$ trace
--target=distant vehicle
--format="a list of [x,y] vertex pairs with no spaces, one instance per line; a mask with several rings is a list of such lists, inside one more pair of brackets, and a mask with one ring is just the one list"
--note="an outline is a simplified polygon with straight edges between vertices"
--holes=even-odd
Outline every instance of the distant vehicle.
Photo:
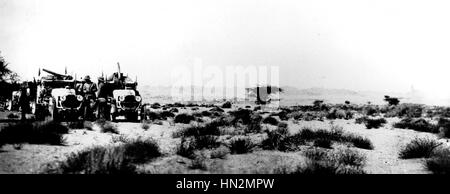
[[106,78],[104,82],[104,86],[108,91],[107,105],[108,107],[104,109],[104,115],[109,115],[109,119],[115,122],[118,116],[124,116],[126,120],[131,121],[138,121],[139,119],[143,119],[141,108],[142,108],[142,98],[136,88],[138,84],[136,80],[133,80],[123,74],[120,70],[120,65],[121,64],[117,63],[118,67],[118,71],[114,73],[110,76]]
[[43,71],[48,73],[48,76],[44,76],[35,82],[36,91],[35,98],[34,102],[32,102],[32,112],[37,120],[42,120],[49,117],[54,120],[75,120],[79,119],[83,112],[82,107],[83,97],[75,92],[75,87],[77,82],[72,76],[65,74],[65,75],[56,73],[42,68]]

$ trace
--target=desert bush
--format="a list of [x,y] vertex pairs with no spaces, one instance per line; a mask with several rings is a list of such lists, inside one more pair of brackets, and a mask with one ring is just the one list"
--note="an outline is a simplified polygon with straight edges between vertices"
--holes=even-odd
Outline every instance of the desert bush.
[[202,135],[200,136],[196,136],[194,137],[195,141],[195,148],[197,149],[212,148],[216,148],[220,146],[220,142],[218,142],[218,136],[210,135]]
[[279,123],[277,119],[271,116],[269,116],[265,118],[261,121],[266,124],[277,125]]
[[204,124],[193,124],[188,127],[183,129],[180,131],[173,134],[173,137],[176,138],[183,136],[185,137],[192,136],[216,135],[220,135],[220,127],[223,126],[227,125],[226,121],[223,119],[216,119]]
[[208,111],[215,112],[224,112],[224,110],[218,107],[214,107],[212,108]]
[[336,126],[332,126],[330,130],[320,129],[316,130],[312,130],[308,128],[305,128],[292,136],[296,139],[301,139],[307,141],[313,141],[317,139],[326,139],[331,141],[342,142],[346,142],[351,143],[356,147],[364,149],[373,149],[373,146],[370,140],[361,136],[360,136],[353,134],[347,133],[346,135],[343,131],[342,128]]
[[339,149],[331,154],[331,160],[341,165],[348,165],[353,166],[360,167],[364,166],[366,161],[366,157],[355,150],[349,149]]
[[244,138],[238,138],[231,141],[229,147],[232,154],[243,154],[251,152],[254,149],[255,145],[256,144],[252,143],[251,139],[247,137],[242,137]]
[[191,160],[194,156],[194,152],[196,149],[195,140],[194,142],[192,138],[182,137],[181,140],[181,142],[177,148],[176,152],[178,156],[179,155],[187,158],[191,158]]
[[239,109],[235,111],[230,111],[230,114],[233,118],[232,123],[235,124],[239,122],[242,122],[242,124],[248,124],[252,121],[251,117],[253,113],[253,111],[252,110],[244,109]]
[[354,146],[358,148],[371,150],[374,149],[373,145],[369,139],[364,137],[351,134],[344,137],[344,139],[348,139],[345,141],[350,142],[354,145]]
[[450,150],[448,149],[441,149],[433,152],[431,156],[426,162],[426,166],[428,170],[435,174],[450,174]]
[[394,123],[393,127],[398,128],[415,130],[416,131],[433,133],[437,133],[439,132],[439,128],[435,125],[431,124],[424,119],[422,118],[417,119],[413,118],[405,118],[400,121],[401,122]]
[[122,145],[124,148],[124,154],[131,163],[137,164],[141,164],[146,162],[154,158],[161,156],[161,152],[160,152],[158,144],[152,139],[144,139],[138,138],[140,139],[136,139],[130,140],[126,142]]
[[151,104],[151,106],[150,107],[154,109],[158,109],[162,107],[161,106],[160,104],[156,102],[156,103]]
[[336,151],[326,151],[319,149],[308,149],[303,154],[309,159],[305,166],[301,166],[296,169],[294,173],[301,174],[366,174],[362,169],[365,164],[366,158],[365,156],[354,150],[348,149],[340,149]]
[[438,122],[437,127],[439,128],[440,136],[446,138],[450,138],[450,120],[444,118],[440,118]]
[[202,152],[198,152],[194,154],[194,158],[193,158],[189,167],[189,168],[194,169],[206,170],[207,169],[207,165],[206,161],[207,159],[206,155]]
[[294,141],[290,141],[289,136],[289,132],[287,128],[285,127],[279,127],[275,130],[271,131],[267,131],[267,138],[262,141],[262,148],[268,150],[276,150],[285,151],[289,149],[289,143],[294,143]]
[[190,122],[195,120],[195,117],[189,114],[183,113],[176,115],[174,119],[175,124],[176,123],[180,123],[189,124]]
[[359,123],[357,124],[364,123],[367,129],[377,128],[381,127],[385,124],[387,123],[386,119],[382,118],[374,118],[366,117],[367,116],[359,118],[354,122]]
[[245,129],[245,132],[248,133],[257,133],[261,132],[261,124],[262,116],[256,113],[256,114],[251,115],[250,121],[247,125]]
[[210,156],[212,158],[216,158],[225,159],[227,155],[231,152],[229,148],[225,146],[221,146],[217,148],[216,148],[211,151]]
[[403,159],[420,158],[429,158],[433,152],[434,149],[441,145],[442,144],[434,140],[426,138],[415,138],[402,149],[399,154],[399,157]]
[[7,126],[0,131],[0,145],[9,144],[27,143],[34,144],[42,144],[59,145],[63,145],[65,142],[63,135],[68,133],[69,129],[57,122],[50,121],[48,122],[33,122],[35,123],[27,122],[22,122],[15,124],[11,124]]
[[222,108],[231,108],[232,107],[232,103],[228,101],[224,103],[223,103],[221,107]]
[[180,111],[176,108],[172,108],[168,111],[173,113],[177,113]]
[[55,169],[47,169],[44,171],[48,173],[77,174],[133,174],[137,173],[135,166],[135,164],[145,163],[146,162],[161,155],[158,145],[151,139],[144,140],[140,139],[130,140],[118,146],[108,146],[104,147],[98,146],[94,147],[75,153],[73,153]]
[[136,168],[133,164],[130,163],[124,155],[124,151],[123,147],[104,147],[98,146],[96,147],[90,148],[76,153],[72,153],[68,158],[59,165],[53,168],[44,170],[45,173],[72,174],[133,174],[137,173]]
[[117,127],[111,122],[104,119],[100,119],[96,121],[95,120],[95,125],[96,123],[99,127],[101,132],[104,133],[112,133],[117,134],[119,133]]
[[327,149],[331,148],[332,142],[328,139],[317,139],[315,140],[314,141],[314,146],[318,147],[327,148]]
[[173,113],[170,111],[163,111],[159,113],[160,116],[162,120],[166,120],[167,118],[171,118],[175,117],[174,113]]
[[400,104],[401,105],[387,107],[388,110],[387,111],[385,114],[386,117],[402,117],[417,118],[421,117],[423,112],[424,106],[419,104],[404,103]]
[[380,112],[379,108],[375,106],[369,105],[370,106],[365,106],[363,109],[363,114],[367,116],[374,116]]

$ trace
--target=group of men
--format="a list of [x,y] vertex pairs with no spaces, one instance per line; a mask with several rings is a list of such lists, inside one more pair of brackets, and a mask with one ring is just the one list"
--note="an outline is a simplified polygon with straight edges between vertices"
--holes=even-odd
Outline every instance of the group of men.
[[106,114],[107,104],[108,92],[105,86],[104,78],[99,76],[98,83],[98,88],[96,83],[92,82],[89,75],[84,77],[84,83],[78,84],[76,89],[78,93],[84,97],[84,105],[83,103],[84,111],[84,116],[86,120],[90,120],[94,119],[93,113],[95,108],[98,108],[98,118],[102,118],[106,119],[110,114]]

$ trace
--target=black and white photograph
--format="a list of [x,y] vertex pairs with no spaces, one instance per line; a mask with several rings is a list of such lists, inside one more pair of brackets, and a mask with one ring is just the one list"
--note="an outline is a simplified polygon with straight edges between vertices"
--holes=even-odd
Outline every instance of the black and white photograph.
[[[214,187],[270,188],[280,183],[275,179],[265,179],[263,175],[333,175],[368,176],[372,174],[448,174],[450,170],[450,1],[430,0],[197,0],[0,0],[0,174],[171,174],[195,176],[195,181],[179,175],[177,181],[169,184],[175,189],[199,189],[205,191]],[[205,175],[262,175],[254,179],[232,179],[220,182],[209,182]]]

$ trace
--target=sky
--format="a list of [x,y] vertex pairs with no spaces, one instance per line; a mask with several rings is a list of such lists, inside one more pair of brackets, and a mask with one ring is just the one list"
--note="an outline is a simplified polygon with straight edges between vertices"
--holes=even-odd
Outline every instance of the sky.
[[60,72],[67,66],[69,72],[76,72],[78,76],[90,75],[94,77],[115,71],[117,61],[121,64],[122,70],[132,77],[137,76],[140,85],[171,85],[170,75],[178,65],[188,66],[199,60],[206,66],[215,66],[222,68],[229,66],[279,66],[280,84],[303,88],[316,87],[371,91],[409,92],[412,88],[425,92],[429,97],[450,97],[450,70],[450,26],[448,22],[450,15],[450,1],[380,0],[375,1],[361,0],[291,0],[178,0],[159,1],[115,0],[0,0],[0,50],[12,69],[20,74],[23,79],[30,79],[37,74],[39,68],[45,68]]

